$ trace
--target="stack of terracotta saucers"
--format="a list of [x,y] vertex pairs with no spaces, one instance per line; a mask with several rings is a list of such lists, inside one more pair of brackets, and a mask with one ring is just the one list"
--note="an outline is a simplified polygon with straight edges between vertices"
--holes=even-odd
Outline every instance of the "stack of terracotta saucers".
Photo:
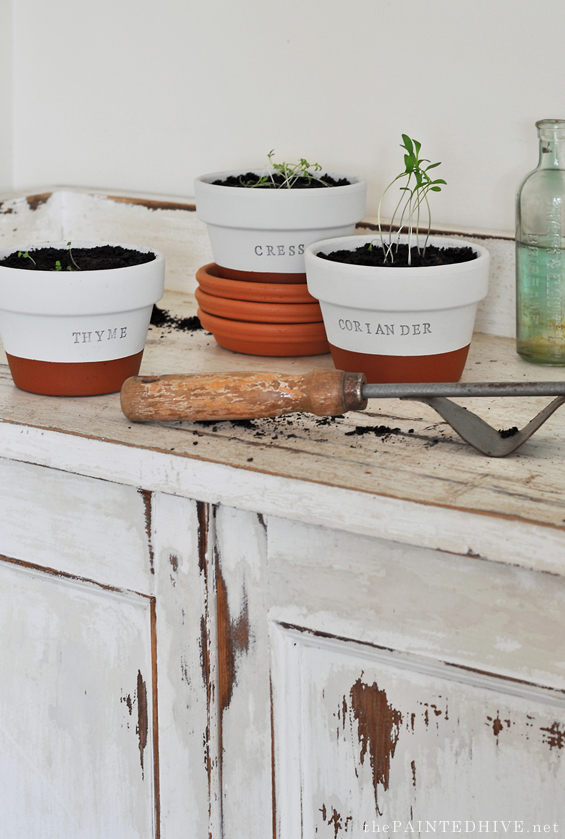
[[300,356],[315,355],[330,352],[319,304],[309,293],[305,283],[258,282],[221,276],[222,271],[214,262],[200,268],[195,275],[199,285],[195,294],[199,305],[198,316],[204,328],[213,334],[218,344],[226,349],[247,354],[267,356]]

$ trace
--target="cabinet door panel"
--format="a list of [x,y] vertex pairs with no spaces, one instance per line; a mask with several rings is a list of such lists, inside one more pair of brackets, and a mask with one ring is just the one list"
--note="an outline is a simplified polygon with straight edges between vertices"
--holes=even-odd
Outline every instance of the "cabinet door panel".
[[270,594],[270,616],[279,622],[415,654],[553,688],[565,690],[565,578],[466,556],[462,556],[268,517],[268,547]]
[[0,459],[0,554],[86,578],[115,587],[153,594],[153,552],[150,540],[150,494],[131,487],[33,465]]
[[551,833],[562,822],[565,781],[565,702],[559,694],[435,664],[420,658],[371,649],[363,645],[316,637],[309,633],[273,628],[276,696],[275,741],[278,745],[280,774],[276,791],[281,837],[335,837],[343,833],[361,837],[365,832],[407,835],[420,832],[429,821],[437,833],[476,832],[496,832],[507,832],[536,832],[534,825],[549,824]]
[[0,835],[14,839],[147,839],[155,835],[153,730],[152,600],[143,596],[130,595],[7,562],[0,562],[0,646],[2,688],[0,692]]

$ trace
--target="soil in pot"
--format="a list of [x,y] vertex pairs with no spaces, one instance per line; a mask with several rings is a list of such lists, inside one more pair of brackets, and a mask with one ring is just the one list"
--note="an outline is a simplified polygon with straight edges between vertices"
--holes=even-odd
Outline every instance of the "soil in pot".
[[[407,244],[394,245],[392,252],[392,262],[390,257],[385,262],[385,253],[378,239],[353,250],[337,250],[327,254],[322,252],[317,252],[319,257],[328,260],[347,264],[384,267],[430,267],[453,264],[470,261],[476,258],[477,254],[470,246],[452,247],[439,247],[429,244],[421,254],[415,246],[409,249]],[[410,263],[407,257],[410,249]]]
[[268,177],[252,172],[248,172],[238,176],[231,175],[224,179],[213,181],[214,185],[233,187],[244,187],[256,189],[302,189],[323,188],[350,185],[350,181],[345,178],[334,179],[330,174],[322,174],[319,178],[315,176],[311,178],[305,177],[294,177],[290,186],[284,185],[287,179],[280,173],[270,173]]
[[85,271],[113,269],[138,265],[152,261],[156,258],[154,253],[127,249],[121,246],[107,245],[87,248],[81,247],[73,248],[72,244],[68,249],[62,249],[50,247],[34,248],[26,252],[16,251],[1,260],[0,265],[2,267],[31,270],[52,271],[68,270],[73,271]]

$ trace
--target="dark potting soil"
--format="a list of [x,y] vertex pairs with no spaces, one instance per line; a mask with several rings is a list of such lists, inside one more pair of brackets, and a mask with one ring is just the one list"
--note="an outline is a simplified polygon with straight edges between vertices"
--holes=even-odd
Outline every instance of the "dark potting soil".
[[[392,257],[394,261],[384,261],[384,252],[379,240],[359,247],[354,250],[337,250],[328,254],[317,252],[319,257],[332,261],[349,264],[371,266],[402,267],[410,267],[408,263],[408,245],[402,244],[393,247]],[[411,267],[423,267],[438,266],[465,262],[475,259],[477,255],[470,246],[460,246],[442,248],[432,245],[428,245],[423,256],[418,251],[415,246],[411,248]]]
[[192,332],[203,329],[197,316],[180,318],[172,315],[169,312],[154,305],[150,321],[150,324],[157,327],[167,327],[181,331]]
[[134,266],[150,262],[156,258],[154,253],[143,252],[126,248],[119,246],[105,245],[91,248],[76,247],[59,249],[51,247],[31,248],[26,252],[30,256],[24,256],[22,252],[15,251],[0,261],[0,266],[5,267],[31,270],[54,271],[64,270],[81,271],[103,270]]
[[[252,172],[248,172],[239,176],[230,176],[223,180],[217,180],[212,183],[215,185],[234,187],[247,187],[259,189],[275,189],[284,188],[285,177],[278,173],[274,173],[267,182],[260,184],[259,182],[263,176]],[[305,189],[331,187],[350,185],[351,182],[345,178],[336,179],[327,174],[316,178],[310,179],[306,177],[300,177],[293,181],[290,189]]]

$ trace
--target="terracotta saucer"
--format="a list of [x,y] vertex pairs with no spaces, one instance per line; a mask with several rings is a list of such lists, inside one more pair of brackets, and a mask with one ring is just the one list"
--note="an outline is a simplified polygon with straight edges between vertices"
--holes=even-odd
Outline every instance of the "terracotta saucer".
[[196,274],[196,278],[201,288],[207,293],[231,299],[270,303],[314,303],[318,301],[308,291],[307,284],[283,284],[252,282],[224,278],[220,276],[218,266],[214,263],[210,263],[199,268]]
[[293,324],[319,322],[323,320],[319,303],[262,303],[229,299],[209,294],[200,288],[195,291],[195,296],[201,309],[209,314],[240,321],[267,323],[289,323]]
[[307,280],[306,273],[282,273],[246,271],[228,268],[217,265],[219,275],[227,279],[240,280],[249,282],[283,284],[306,284]]
[[323,323],[282,324],[254,323],[227,319],[215,316],[198,309],[198,316],[204,329],[212,333],[220,346],[233,351],[248,354],[266,356],[306,356],[322,354],[330,352]]

